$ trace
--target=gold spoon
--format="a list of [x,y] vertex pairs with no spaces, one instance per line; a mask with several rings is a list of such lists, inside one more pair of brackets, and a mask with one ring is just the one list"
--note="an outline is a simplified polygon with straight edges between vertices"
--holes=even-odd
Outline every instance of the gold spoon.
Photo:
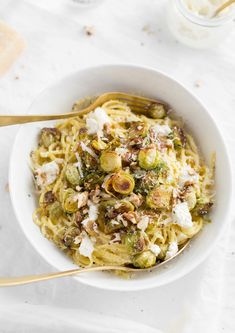
[[229,0],[225,2],[225,3],[218,7],[212,16],[212,18],[213,18],[219,15],[219,13],[234,3],[235,3],[235,0]]
[[11,125],[27,123],[40,121],[61,119],[65,119],[73,117],[85,115],[86,114],[108,101],[117,99],[127,104],[134,113],[140,114],[144,114],[148,115],[148,113],[154,111],[154,108],[160,106],[166,110],[170,107],[164,102],[160,101],[156,99],[152,99],[140,96],[119,92],[108,92],[99,96],[93,100],[91,104],[79,107],[79,109],[75,108],[72,112],[63,113],[59,114],[23,115],[0,115],[0,126],[7,126]]
[[169,262],[185,250],[185,249],[189,244],[189,240],[184,243],[179,250],[175,255],[168,259],[159,263],[152,267],[140,269],[138,268],[122,266],[102,266],[82,268],[52,273],[36,275],[32,275],[17,277],[12,277],[0,278],[0,287],[4,287],[20,285],[36,282],[48,280],[61,277],[76,275],[80,273],[100,271],[106,271],[117,270],[125,272],[135,272],[135,273],[147,271],[151,271],[164,265]]

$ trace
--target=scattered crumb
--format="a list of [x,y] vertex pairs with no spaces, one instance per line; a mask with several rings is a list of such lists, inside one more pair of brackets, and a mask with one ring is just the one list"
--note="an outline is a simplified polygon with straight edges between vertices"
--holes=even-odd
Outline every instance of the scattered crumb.
[[5,186],[5,191],[8,192],[9,192],[9,184],[8,182]]
[[144,312],[144,310],[142,309],[139,311]]
[[233,255],[235,255],[235,252],[234,251],[230,253]]
[[198,80],[197,79],[194,83],[194,85],[197,89],[198,88],[202,86],[202,81]]
[[19,76],[15,76],[15,80],[19,80]]
[[139,44],[142,46],[144,46],[144,43],[142,42]]
[[84,26],[84,30],[86,35],[89,36],[90,36],[94,35],[95,31],[94,27],[92,26]]
[[148,25],[143,26],[142,31],[146,32],[148,35],[152,35],[156,33],[151,29],[150,25],[146,24]]
[[26,195],[30,198],[31,196],[31,194]]

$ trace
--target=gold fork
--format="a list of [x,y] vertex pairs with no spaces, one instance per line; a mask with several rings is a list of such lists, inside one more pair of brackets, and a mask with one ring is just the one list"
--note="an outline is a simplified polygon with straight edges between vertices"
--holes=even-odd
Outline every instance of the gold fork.
[[144,97],[118,92],[109,92],[103,94],[96,98],[94,102],[88,106],[78,111],[59,114],[43,115],[0,115],[0,126],[5,126],[33,122],[49,120],[64,119],[72,117],[80,116],[88,113],[93,110],[97,107],[110,100],[118,99],[119,100],[126,103],[131,109],[135,113],[142,114],[146,114],[156,106],[162,105],[164,108],[168,108],[167,104],[161,101]]
[[69,270],[61,272],[50,273],[37,275],[33,275],[17,277],[12,277],[0,278],[0,287],[7,287],[11,286],[22,285],[31,283],[36,282],[48,280],[56,278],[69,276],[76,275],[80,273],[92,272],[99,271],[111,271],[113,270],[127,272],[132,272],[136,273],[140,272],[151,271],[164,265],[173,259],[186,249],[185,248],[189,245],[189,240],[184,243],[179,250],[175,255],[168,259],[162,262],[158,263],[154,267],[140,269],[138,268],[122,266],[98,266]]

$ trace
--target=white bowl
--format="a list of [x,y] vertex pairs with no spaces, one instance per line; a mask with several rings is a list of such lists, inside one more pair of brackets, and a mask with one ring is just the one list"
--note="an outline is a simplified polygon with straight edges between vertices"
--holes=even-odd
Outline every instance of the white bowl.
[[[41,93],[28,110],[30,114],[69,112],[73,104],[76,100],[85,96],[97,94],[109,91],[119,91],[140,93],[153,98],[159,98],[169,103],[185,121],[200,147],[203,155],[208,163],[213,150],[217,153],[216,181],[217,203],[211,215],[213,222],[205,227],[201,233],[191,242],[191,246],[181,255],[172,261],[167,266],[153,272],[139,273],[132,280],[125,280],[109,273],[89,273],[80,275],[74,278],[86,284],[106,289],[117,290],[139,290],[163,285],[181,277],[201,263],[207,256],[217,241],[228,218],[231,196],[231,170],[228,155],[221,135],[212,117],[202,104],[185,87],[166,75],[153,69],[127,65],[105,65],[81,70],[64,78]],[[68,258],[41,234],[39,228],[32,222],[32,214],[36,206],[36,202],[29,163],[29,153],[36,146],[39,129],[45,126],[52,126],[53,122],[27,124],[21,127],[16,137],[11,157],[9,181],[12,201],[18,221],[26,236],[34,247],[46,261],[60,271],[71,269],[77,267]]]

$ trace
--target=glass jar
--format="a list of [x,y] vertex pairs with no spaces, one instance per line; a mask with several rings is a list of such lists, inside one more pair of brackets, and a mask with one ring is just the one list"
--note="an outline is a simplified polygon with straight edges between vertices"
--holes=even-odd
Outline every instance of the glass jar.
[[225,14],[215,18],[211,18],[204,16],[198,15],[189,10],[183,2],[182,0],[171,0],[168,2],[167,13],[167,20],[168,26],[170,30],[177,40],[191,47],[198,48],[207,48],[215,46],[225,39],[225,38],[233,28],[234,22],[233,24],[234,13],[233,8],[229,9]]

